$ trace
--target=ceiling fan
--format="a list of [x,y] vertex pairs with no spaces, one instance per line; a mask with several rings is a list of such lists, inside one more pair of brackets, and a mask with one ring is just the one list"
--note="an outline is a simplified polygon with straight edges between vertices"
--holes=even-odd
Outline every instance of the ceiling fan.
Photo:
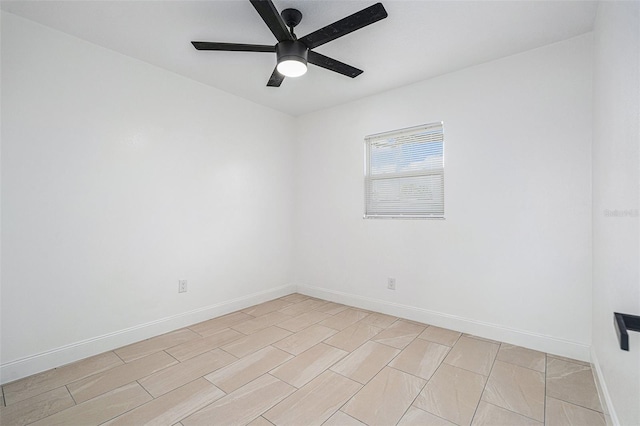
[[294,28],[302,20],[302,13],[296,9],[290,8],[283,10],[280,15],[271,0],[249,0],[278,41],[275,45],[263,45],[211,42],[192,41],[193,46],[198,50],[257,52],[276,52],[277,64],[267,84],[271,87],[279,87],[286,76],[291,77],[297,77],[303,75],[307,69],[307,62],[352,78],[360,75],[363,71],[334,59],[315,52],[312,49],[383,19],[389,16],[381,3],[375,4],[298,39],[294,32]]

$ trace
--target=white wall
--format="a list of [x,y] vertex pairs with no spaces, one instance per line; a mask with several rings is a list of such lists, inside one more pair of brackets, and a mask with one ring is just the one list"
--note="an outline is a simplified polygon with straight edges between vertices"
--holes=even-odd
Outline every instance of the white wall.
[[[588,359],[591,334],[591,132],[592,38],[587,35],[477,66],[299,118],[297,131],[294,278],[303,292],[363,306],[575,358]],[[363,220],[363,139],[365,135],[442,120],[445,127],[445,220]],[[387,276],[397,278],[397,291],[386,290]]]
[[[14,16],[2,12],[2,324],[2,382],[82,357],[289,292],[292,236],[292,141],[289,134],[294,118]],[[177,279],[188,279],[188,293],[177,294]]]
[[[640,231],[638,214],[640,191],[640,2],[600,2],[595,27],[593,182],[593,362],[599,373],[600,382],[606,400],[613,407],[611,415],[614,422],[623,425],[640,425],[640,333],[629,333],[630,352],[620,351],[613,324],[613,312],[640,315]],[[606,211],[630,212],[631,216],[606,216]]]

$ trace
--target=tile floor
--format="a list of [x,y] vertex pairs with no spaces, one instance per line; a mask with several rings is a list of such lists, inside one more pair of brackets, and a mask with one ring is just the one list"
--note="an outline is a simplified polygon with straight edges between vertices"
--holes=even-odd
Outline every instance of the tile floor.
[[605,425],[604,418],[589,364],[502,343],[297,294],[293,294],[1,386],[0,415],[1,425],[142,425],[310,425],[492,425]]

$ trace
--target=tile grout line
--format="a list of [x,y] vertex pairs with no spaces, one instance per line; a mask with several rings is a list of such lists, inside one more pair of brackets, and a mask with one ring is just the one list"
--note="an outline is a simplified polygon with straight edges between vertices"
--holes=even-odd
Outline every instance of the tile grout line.
[[[496,360],[501,362],[525,369],[536,372],[537,373],[544,374],[546,379],[546,368],[545,366],[545,371],[541,371],[531,368],[517,364],[508,361],[502,360],[496,358]],[[546,360],[545,363],[546,365]]]
[[[348,351],[342,348],[333,345],[327,342],[326,341],[330,339],[341,332],[342,331],[338,331],[338,332],[328,337],[321,342],[332,347],[348,352],[348,354],[350,354],[356,351],[356,350],[360,348],[370,341],[376,343],[380,343],[373,340],[372,339],[376,336],[372,336],[372,338],[368,339],[364,342],[352,350]],[[386,345],[384,346],[388,346],[390,345]],[[396,349],[398,348],[393,348]]]
[[569,404],[598,413],[605,415],[604,414],[602,411],[595,410],[592,408],[586,407],[575,402],[569,401],[566,400],[559,397],[554,397],[556,396],[550,398],[556,399],[565,403]]
[[205,338],[205,336],[190,328],[192,326],[196,324],[194,324],[185,328],[187,329],[198,335],[202,338]]
[[546,422],[541,422],[538,420],[521,413],[508,409],[486,401],[481,401],[486,404],[491,405],[498,408],[509,412],[515,414],[533,421],[537,423],[541,423],[543,426]]
[[121,356],[116,353],[116,350],[123,348],[124,346],[122,347],[116,348],[110,351],[114,353],[118,359],[119,359],[124,363],[120,365],[126,365],[127,363]]
[[[180,422],[190,416],[221,400],[236,391],[244,387],[249,385],[265,376],[269,376],[275,380],[282,382],[290,386],[295,389],[291,393],[286,396],[281,400],[276,402],[269,406],[256,417],[247,423],[248,424],[252,422],[258,418],[263,416],[266,412],[270,410],[274,407],[288,398],[295,393],[300,389],[270,374],[270,371],[259,376],[242,386],[235,390],[231,392],[227,393],[223,391],[225,395],[215,400],[203,407],[198,410],[191,413],[182,419],[181,418]],[[269,423],[273,424],[273,423],[265,418]],[[217,387],[213,382],[212,384]],[[222,391],[222,389],[218,388],[219,389]],[[204,378],[204,376],[201,377]]]
[[343,411],[341,411],[342,406],[332,414],[328,419],[323,422],[321,426],[326,424],[333,416],[339,412],[340,412],[350,418],[355,420],[356,421],[364,424],[364,423],[352,416],[348,414]]
[[70,391],[68,387],[68,385],[64,385],[65,388],[72,399],[74,403],[74,406],[79,405]]
[[[56,414],[63,412],[79,405],[69,390],[66,384],[65,385],[60,387],[64,387],[67,391],[72,400],[74,404],[70,407],[68,407],[63,410],[56,412],[48,414],[48,415],[37,420],[35,421],[41,421],[50,417]],[[28,422],[27,424],[34,423],[32,422]]]
[[[151,401],[148,401],[141,404],[135,407],[133,407],[108,419],[100,423],[100,425],[107,423],[133,410],[154,400],[155,398],[151,395],[148,392],[137,380],[129,383],[137,383],[143,390],[145,392],[151,397]],[[123,386],[127,386],[128,384],[127,385],[123,385]]]
[[[432,378],[436,375],[438,371],[444,363],[445,356],[438,366],[434,371],[430,378],[426,382],[419,394],[416,397],[412,403],[411,406],[413,406],[413,404],[417,398],[427,385],[431,382]],[[447,421],[453,423],[455,423],[449,420],[435,414],[430,411],[426,410],[422,410],[436,416],[437,417],[442,418]],[[416,408],[420,409],[420,408],[416,406]],[[454,347],[451,347],[450,350]],[[469,370],[464,370],[467,371]],[[473,416],[472,419],[473,421]]]
[[[182,364],[182,362],[166,351],[171,348],[167,348],[165,349],[164,349],[160,352],[163,352],[171,358],[175,360],[178,364],[173,364],[176,365]],[[157,371],[161,371],[172,366],[174,365],[172,365],[171,365]],[[152,374],[156,373],[154,372],[155,373],[150,373]],[[191,357],[194,358],[196,357]],[[177,344],[176,346],[178,346]],[[207,352],[209,352],[208,350]],[[189,359],[191,359],[190,357]]]
[[543,421],[543,425],[546,425],[546,421],[547,417],[546,414],[547,386],[547,381],[548,361],[548,354],[545,354],[545,362],[544,383],[544,391],[543,408],[544,406],[543,415],[544,413]]
[[[487,404],[491,405],[518,415],[534,421],[538,423],[542,423],[544,426],[545,421],[540,422],[539,420],[533,418],[519,412],[514,411],[508,408],[503,407],[487,401],[482,400],[482,396],[484,393],[484,388],[482,393],[481,398],[479,402],[484,402]],[[493,369],[493,365],[495,365],[495,361],[503,362],[518,367],[527,368],[518,365],[506,362],[507,361],[497,360],[497,354],[489,374],[490,374]],[[546,406],[546,373],[544,373],[545,377],[545,401],[543,401],[543,406]],[[536,370],[528,369],[537,373],[544,374]],[[485,388],[489,380],[489,376],[487,376],[487,381],[485,384]],[[543,409],[543,420],[545,416],[545,411]],[[475,410],[477,411],[478,406]],[[473,416],[475,417],[476,412]],[[503,344],[501,342],[500,346]],[[546,372],[546,366],[545,369]]]
[[139,379],[135,381],[152,399],[153,400],[157,399],[152,395],[149,392],[140,382],[141,379]]
[[585,407],[581,405],[577,404],[573,402],[568,401],[558,398],[554,397],[550,397],[548,398],[555,399],[566,404],[572,405],[583,409],[591,411],[595,413],[600,414],[604,416],[604,413],[600,411],[595,410],[591,408]]
[[[425,381],[424,385],[419,390],[416,395],[411,402],[407,407],[400,417],[396,423],[396,425],[400,422],[407,413],[408,411],[413,405],[415,401],[426,386],[430,379],[426,380],[422,378],[420,378],[420,379]],[[390,368],[393,368],[394,370],[399,371],[403,373],[408,374],[414,377],[418,377],[410,373],[407,373],[401,370],[395,369],[395,368],[388,365],[386,365]]]
[[[335,411],[339,411],[361,392],[367,384],[371,382],[374,378],[383,371],[385,367],[394,368],[389,366],[390,363],[402,353],[402,350],[398,350],[400,351],[390,360],[378,371],[364,384],[352,379],[332,370],[331,371],[355,382],[362,385],[362,387],[350,398]],[[398,349],[397,347],[393,349]],[[334,412],[332,416],[336,413]],[[345,356],[343,359],[347,357]],[[394,369],[398,371],[400,370]],[[359,419],[356,420],[360,421]],[[426,382],[425,385],[426,387]]]
[[483,400],[482,398],[484,394],[492,372],[497,358],[497,356],[502,345],[501,342],[498,346],[498,351],[497,351],[492,363],[491,368],[488,375],[486,376],[486,380],[483,387],[483,391],[481,393],[480,398],[477,404],[472,417],[470,418],[472,423],[474,419],[477,413],[477,412],[479,405]]
[[[422,409],[414,405],[415,401],[419,396],[427,385],[431,380],[431,379],[435,374],[435,370],[430,379],[426,380],[424,385],[414,399],[398,422],[399,423],[406,414],[411,407],[413,407],[419,410],[420,410],[451,423],[455,423],[440,416],[430,412]],[[442,365],[442,361],[436,370]],[[411,373],[406,373],[409,374]]]
[[[477,372],[477,371],[470,370],[466,368],[455,365],[448,363],[443,360],[442,364],[444,364],[448,365],[452,367],[458,368],[467,372],[468,372],[485,377],[488,379],[489,375],[484,376],[486,375]],[[492,366],[493,368],[493,363]],[[490,374],[491,370],[489,373]],[[483,390],[484,392],[484,387]]]
[[[589,410],[605,415],[603,411],[594,410],[593,408],[584,406],[576,402],[568,401],[559,396],[552,397],[553,398],[563,402],[567,403]],[[549,357],[550,358],[563,362],[576,365],[584,368],[588,368],[591,372],[592,375],[593,373],[591,366],[589,366],[576,362],[570,361],[566,359],[561,359],[556,356],[551,355],[547,357],[547,362]],[[546,365],[545,372],[545,398],[546,396],[546,371],[549,369]],[[603,408],[601,403],[599,397],[597,398],[600,403],[601,410]],[[546,397],[545,400],[546,403]]]

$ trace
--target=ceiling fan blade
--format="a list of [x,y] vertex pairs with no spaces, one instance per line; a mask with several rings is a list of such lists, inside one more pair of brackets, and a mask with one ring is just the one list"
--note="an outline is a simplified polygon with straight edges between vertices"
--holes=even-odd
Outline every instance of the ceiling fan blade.
[[267,25],[278,41],[293,40],[293,36],[292,36],[271,0],[250,0],[252,4],[265,23]]
[[280,74],[277,70],[277,68],[274,68],[274,70],[267,84],[268,87],[279,87],[283,81],[285,77],[284,75]]
[[191,41],[192,45],[198,50],[228,51],[258,52],[275,52],[275,46],[264,45],[244,44],[229,43],[209,42]]
[[359,29],[383,19],[389,16],[381,3],[377,3],[371,6],[307,35],[299,39],[302,42],[310,49],[314,48]]
[[364,72],[361,70],[341,62],[313,51],[308,51],[308,62],[320,67],[342,74],[349,77],[354,78]]

